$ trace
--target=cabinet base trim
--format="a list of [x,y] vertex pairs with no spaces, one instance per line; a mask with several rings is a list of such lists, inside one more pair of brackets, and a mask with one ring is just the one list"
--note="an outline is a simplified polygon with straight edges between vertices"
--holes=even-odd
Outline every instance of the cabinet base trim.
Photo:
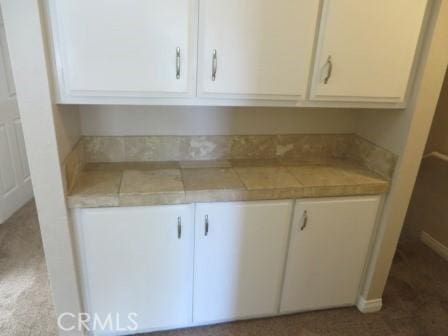
[[382,300],[380,297],[379,299],[367,300],[361,296],[360,296],[356,305],[359,311],[366,314],[367,313],[372,313],[379,312],[382,308]]

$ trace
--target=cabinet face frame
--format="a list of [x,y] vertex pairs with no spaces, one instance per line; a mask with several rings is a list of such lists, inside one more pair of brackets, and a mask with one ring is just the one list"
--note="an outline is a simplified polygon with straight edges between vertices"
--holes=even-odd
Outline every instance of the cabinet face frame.
[[318,87],[322,81],[322,73],[323,65],[319,62],[327,55],[323,55],[323,44],[325,40],[325,33],[330,4],[334,0],[322,0],[322,5],[318,30],[316,35],[315,50],[313,57],[313,67],[311,70],[311,75],[309,84],[308,101],[315,103],[328,103],[336,105],[339,103],[353,104],[362,107],[382,108],[381,105],[389,105],[389,108],[397,108],[404,109],[411,97],[417,74],[419,64],[423,59],[422,54],[425,37],[429,35],[429,20],[434,10],[434,4],[432,0],[426,0],[426,7],[421,24],[420,30],[415,49],[404,93],[402,97],[382,97],[340,96],[318,95]]
[[[66,51],[61,37],[62,27],[58,16],[57,5],[58,0],[43,0],[43,7],[46,18],[45,22],[49,42],[52,64],[55,90],[57,97],[57,103],[66,104],[143,104],[138,101],[144,101],[150,105],[158,105],[157,101],[164,100],[166,105],[173,105],[172,101],[190,98],[194,97],[196,93],[197,53],[198,15],[199,0],[184,0],[188,2],[190,22],[188,31],[186,45],[188,49],[188,62],[183,66],[188,69],[188,76],[186,79],[187,90],[184,92],[169,92],[133,91],[83,90],[71,90],[67,79],[69,68],[67,62]],[[173,50],[173,78],[175,75],[175,50]],[[186,52],[181,49],[181,54]]]

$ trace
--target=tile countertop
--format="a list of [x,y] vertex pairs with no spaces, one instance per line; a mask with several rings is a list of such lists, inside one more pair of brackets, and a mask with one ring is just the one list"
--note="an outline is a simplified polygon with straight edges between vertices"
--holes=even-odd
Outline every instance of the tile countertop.
[[263,200],[383,194],[389,190],[389,182],[383,178],[358,165],[345,161],[331,161],[324,163],[314,164],[299,162],[284,162],[272,160],[233,160],[227,161],[150,162],[134,163],[130,162],[118,163],[88,163],[81,173],[68,196],[68,207],[76,208],[156,205],[207,202]]

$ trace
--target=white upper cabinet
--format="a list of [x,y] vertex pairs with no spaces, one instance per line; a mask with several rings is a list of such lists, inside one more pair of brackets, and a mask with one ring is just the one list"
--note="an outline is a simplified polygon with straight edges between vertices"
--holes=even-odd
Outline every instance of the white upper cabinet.
[[405,99],[427,5],[427,0],[379,0],[371,1],[349,0],[326,0],[323,7],[311,94],[312,100],[402,103]]
[[319,0],[244,0],[201,0],[200,5],[200,20],[198,74],[198,96],[241,98],[299,100],[305,99],[319,6]]
[[61,98],[86,97],[172,97],[194,95],[195,87],[196,41],[197,11],[196,0],[51,0],[52,24],[55,29],[53,34],[59,71],[60,92]]
[[69,104],[110,104],[268,106],[358,107],[403,108],[407,99],[427,6],[428,0],[276,0],[48,0],[55,71],[57,75],[59,102]]

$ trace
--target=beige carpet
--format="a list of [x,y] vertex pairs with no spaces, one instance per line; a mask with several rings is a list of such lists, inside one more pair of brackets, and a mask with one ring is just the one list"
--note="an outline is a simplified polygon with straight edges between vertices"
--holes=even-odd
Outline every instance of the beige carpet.
[[[395,258],[390,279],[383,298],[385,306],[380,313],[363,315],[354,308],[340,309],[234,323],[151,334],[151,336],[267,336],[311,336],[324,335],[347,336],[389,336],[448,336],[448,263],[420,243],[408,240],[401,244]],[[54,314],[51,302],[39,231],[34,203],[31,202],[0,227],[0,336],[50,336],[56,334]]]
[[4,223],[0,225],[0,336],[50,336],[57,335],[55,317],[51,300],[46,268],[34,201],[30,202]]
[[383,310],[378,313],[365,315],[352,308],[340,309],[299,314],[281,317],[251,321],[245,321],[221,325],[150,334],[153,336],[265,336],[315,336],[319,335],[354,336],[448,336],[448,263],[419,242],[408,242],[400,244],[399,249],[395,257],[394,263],[387,287],[383,297]]

